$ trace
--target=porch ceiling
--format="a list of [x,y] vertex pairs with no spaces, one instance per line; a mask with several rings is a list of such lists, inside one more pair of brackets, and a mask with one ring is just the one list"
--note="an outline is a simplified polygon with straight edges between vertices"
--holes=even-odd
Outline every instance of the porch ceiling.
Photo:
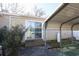
[[[58,9],[59,10],[55,12],[57,12],[53,17],[53,15],[45,22],[56,22],[62,24],[62,23],[72,19],[75,19],[66,23],[67,24],[72,25],[76,23],[79,23],[79,3],[71,3],[67,4],[63,4],[63,5],[67,5],[62,8],[60,9],[62,10]],[[62,7],[62,6],[61,5],[61,7]]]

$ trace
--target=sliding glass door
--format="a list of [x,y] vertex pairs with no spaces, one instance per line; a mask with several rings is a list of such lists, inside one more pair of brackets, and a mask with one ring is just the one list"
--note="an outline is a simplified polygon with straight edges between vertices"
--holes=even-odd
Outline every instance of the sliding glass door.
[[42,23],[40,22],[28,21],[26,23],[26,28],[28,28],[28,30],[26,34],[27,34],[27,38],[36,39],[42,38]]

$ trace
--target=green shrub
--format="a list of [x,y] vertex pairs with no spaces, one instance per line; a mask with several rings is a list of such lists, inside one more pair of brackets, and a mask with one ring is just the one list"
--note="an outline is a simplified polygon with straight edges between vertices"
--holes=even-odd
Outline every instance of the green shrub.
[[9,30],[6,26],[0,29],[0,39],[1,37],[0,41],[2,45],[3,49],[5,49],[5,54],[8,55],[18,55],[18,52],[21,46],[23,45],[22,42],[24,36],[26,31],[28,30],[26,29],[22,26],[18,25],[18,26],[13,27],[10,29]]

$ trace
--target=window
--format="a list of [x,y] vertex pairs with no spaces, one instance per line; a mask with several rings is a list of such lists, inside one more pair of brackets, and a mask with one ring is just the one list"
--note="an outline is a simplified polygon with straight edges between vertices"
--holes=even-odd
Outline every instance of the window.
[[28,35],[28,37],[33,39],[38,38],[42,38],[42,23],[40,22],[28,21],[29,22],[25,22],[27,23],[26,26],[28,29],[27,33],[28,32],[29,32]]

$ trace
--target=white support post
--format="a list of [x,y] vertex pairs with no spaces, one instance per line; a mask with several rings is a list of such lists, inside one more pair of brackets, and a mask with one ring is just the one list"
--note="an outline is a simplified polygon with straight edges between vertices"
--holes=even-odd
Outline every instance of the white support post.
[[42,39],[44,39],[44,25],[43,27],[44,23],[42,23]]
[[57,42],[60,43],[60,33],[58,31],[57,36]]

